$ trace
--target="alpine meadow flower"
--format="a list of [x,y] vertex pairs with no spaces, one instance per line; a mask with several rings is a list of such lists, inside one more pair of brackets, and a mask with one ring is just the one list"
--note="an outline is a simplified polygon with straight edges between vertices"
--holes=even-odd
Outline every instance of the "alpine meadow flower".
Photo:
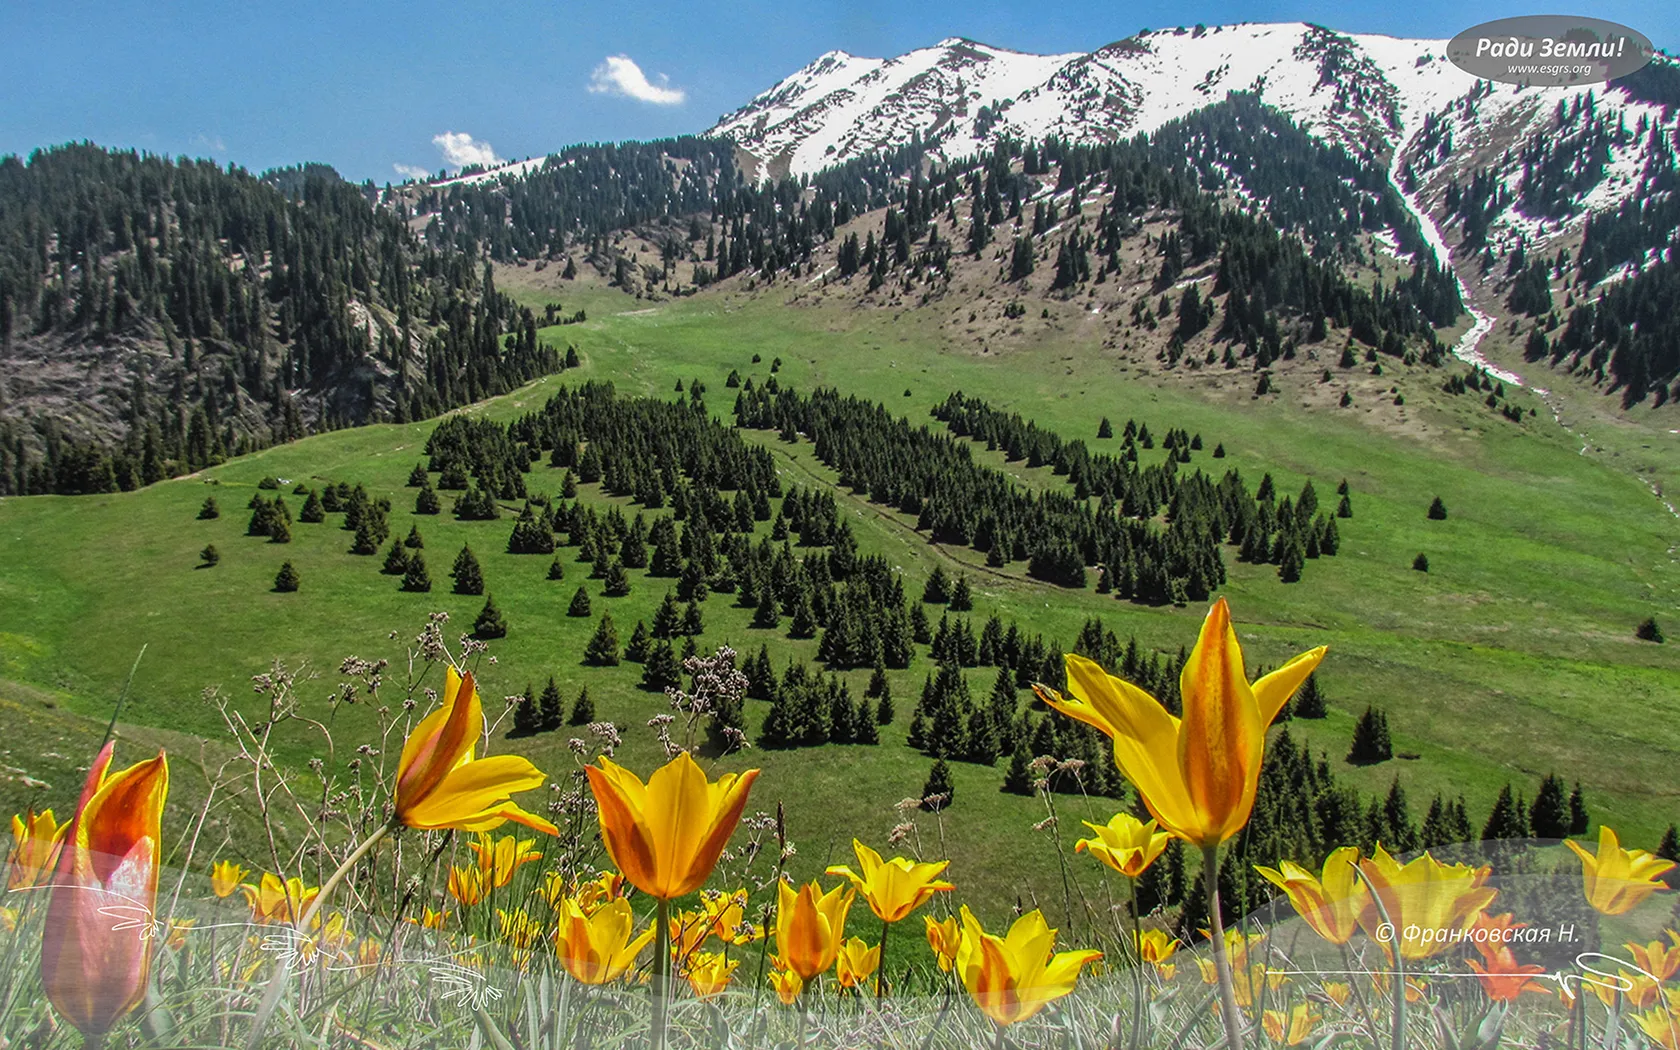
[[1661,981],[1666,981],[1680,972],[1680,932],[1671,929],[1664,931],[1669,940],[1666,944],[1660,939],[1643,944],[1629,943],[1625,945],[1637,965],[1654,975]]
[[480,869],[491,875],[493,884],[497,888],[507,887],[518,869],[526,864],[540,860],[543,854],[535,848],[535,839],[516,839],[512,834],[494,838],[487,833],[480,832],[476,841],[467,843],[478,858]]
[[1469,965],[1476,973],[1487,997],[1494,1002],[1510,1002],[1526,991],[1546,994],[1546,988],[1533,978],[1547,972],[1545,967],[1532,964],[1519,964],[1509,944],[1501,944],[1489,950],[1479,950],[1483,947],[1478,943],[1477,947],[1484,961],[1470,960]]
[[7,890],[28,889],[40,884],[46,874],[52,870],[69,824],[56,824],[52,808],[36,813],[31,811],[26,815],[13,815],[11,823],[13,846],[8,859]]
[[636,957],[656,936],[652,926],[633,937],[634,917],[629,900],[616,898],[596,908],[592,914],[586,914],[574,899],[563,900],[555,936],[556,953],[566,970],[578,981],[592,985],[604,984],[619,978],[634,964]]
[[[1372,857],[1359,862],[1373,895],[1360,914],[1360,925],[1391,954],[1397,944],[1403,960],[1416,961],[1433,957],[1447,947],[1454,932],[1471,930],[1499,892],[1486,884],[1492,870],[1488,867],[1473,868],[1465,864],[1444,864],[1426,852],[1401,866],[1379,843]],[[1384,914],[1389,928],[1384,929]]]
[[306,886],[301,878],[295,876],[283,881],[275,874],[264,872],[257,886],[242,883],[238,888],[250,906],[253,922],[294,924],[319,896],[319,888]]
[[798,975],[802,982],[807,983],[834,965],[845,936],[844,929],[848,911],[857,892],[854,887],[843,885],[824,893],[816,881],[804,885],[796,892],[784,882],[778,883],[778,906],[776,920],[777,958],[779,966]]
[[927,940],[936,957],[941,972],[949,972],[953,966],[961,939],[961,928],[958,920],[954,915],[942,921],[936,921],[930,916],[924,916]]
[[537,788],[546,778],[528,759],[515,755],[501,755],[475,759],[475,747],[484,730],[484,720],[472,673],[461,675],[452,665],[446,669],[446,686],[441,706],[419,721],[406,738],[398,765],[394,820],[415,829],[452,829],[474,832],[492,830],[510,820],[554,836],[558,831],[553,824],[510,801],[513,793]]
[[1117,872],[1129,878],[1138,878],[1161,854],[1173,836],[1158,830],[1158,822],[1154,820],[1145,823],[1130,813],[1122,812],[1112,817],[1105,826],[1086,821],[1082,822],[1095,833],[1095,837],[1076,841],[1075,852],[1087,851]]
[[1040,911],[1035,910],[1019,917],[1003,937],[987,933],[965,904],[961,907],[962,935],[954,965],[976,1006],[1000,1027],[1030,1019],[1050,1003],[1074,991],[1082,967],[1103,957],[1099,950],[1079,950],[1054,953],[1055,931],[1047,926]]
[[241,882],[249,872],[245,867],[234,861],[222,860],[213,865],[211,873],[211,888],[214,895],[218,898],[224,899],[240,889]]
[[948,866],[950,861],[917,863],[901,856],[883,861],[878,853],[855,838],[854,847],[860,871],[856,872],[846,865],[830,865],[824,873],[846,877],[865,898],[874,914],[886,924],[900,921],[929,899],[934,892],[952,890],[953,884],[938,878]]
[[597,765],[584,767],[596,800],[603,842],[613,862],[633,886],[659,900],[669,901],[697,890],[709,877],[737,824],[758,770],[723,775],[713,783],[685,751],[654,772],[645,784],[635,774],[602,756]]
[[1626,914],[1656,892],[1668,888],[1661,878],[1676,867],[1674,862],[1661,859],[1643,849],[1623,849],[1614,830],[1601,824],[1596,857],[1573,840],[1565,840],[1565,844],[1581,858],[1584,890],[1588,903],[1601,914],[1612,916]]
[[772,970],[769,980],[782,1005],[792,1005],[797,1002],[804,987],[804,982],[796,972],[778,967]]
[[847,989],[863,985],[879,968],[881,954],[881,945],[868,945],[862,938],[852,937],[841,946],[836,959],[836,977],[841,988]]
[[1321,646],[1296,657],[1250,685],[1224,598],[1213,604],[1179,679],[1184,718],[1172,715],[1153,696],[1124,680],[1106,673],[1099,664],[1076,654],[1065,654],[1068,694],[1035,684],[1037,695],[1056,710],[1093,726],[1111,737],[1116,765],[1137,789],[1161,828],[1201,848],[1216,846],[1248,824],[1257,789],[1267,727],[1325,655]]
[[1307,1040],[1316,1028],[1320,1018],[1309,1003],[1303,1002],[1295,1005],[1287,1014],[1281,1010],[1265,1010],[1262,1017],[1262,1028],[1273,1042],[1286,1046],[1295,1046]]
[[115,743],[106,743],[90,768],[77,809],[66,833],[53,876],[41,946],[40,969],[43,988],[57,1012],[91,1041],[97,1041],[143,999],[150,969],[163,810],[168,790],[168,767],[164,753],[113,774],[109,772]]
[[1368,906],[1369,891],[1358,875],[1359,849],[1349,846],[1334,850],[1326,859],[1319,878],[1292,861],[1281,861],[1278,869],[1256,866],[1257,872],[1284,891],[1297,913],[1315,933],[1331,944],[1345,945],[1357,930],[1360,913]]
[[725,990],[740,961],[728,959],[722,952],[700,952],[693,956],[683,973],[697,998],[704,999],[714,996]]

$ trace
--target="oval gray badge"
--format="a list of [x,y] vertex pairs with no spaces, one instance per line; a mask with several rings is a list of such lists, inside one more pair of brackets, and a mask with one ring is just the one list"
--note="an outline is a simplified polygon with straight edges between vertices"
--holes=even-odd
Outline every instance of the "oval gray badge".
[[1597,18],[1562,15],[1535,15],[1506,18],[1484,23],[1459,33],[1448,44],[1447,55],[1455,65],[1474,76],[1503,83],[1540,87],[1580,85],[1601,82],[1631,73],[1649,63],[1655,50],[1649,38],[1627,26]]

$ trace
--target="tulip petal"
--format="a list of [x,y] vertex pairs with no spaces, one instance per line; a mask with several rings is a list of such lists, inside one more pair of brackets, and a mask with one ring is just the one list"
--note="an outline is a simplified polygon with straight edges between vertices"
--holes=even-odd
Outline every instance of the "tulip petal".
[[427,798],[444,778],[470,756],[474,745],[483,729],[482,711],[472,674],[461,675],[451,666],[446,669],[446,686],[443,705],[423,719],[408,736],[400,759],[397,789],[397,810],[405,818],[410,807]]
[[429,793],[419,798],[404,815],[404,822],[415,828],[435,828],[461,826],[468,830],[486,830],[476,818],[506,803],[512,793],[540,786],[545,776],[526,759],[516,755],[500,755],[465,763],[448,772]]
[[1264,727],[1270,726],[1284,706],[1305,680],[1317,667],[1327,651],[1327,647],[1321,646],[1296,656],[1281,667],[1253,682],[1252,691],[1258,706],[1260,724]]
[[1221,597],[1210,609],[1195,645],[1180,675],[1184,714],[1177,743],[1177,754],[1190,804],[1196,815],[1195,842],[1200,845],[1216,844],[1246,824],[1251,811],[1264,743],[1264,732],[1225,600]]

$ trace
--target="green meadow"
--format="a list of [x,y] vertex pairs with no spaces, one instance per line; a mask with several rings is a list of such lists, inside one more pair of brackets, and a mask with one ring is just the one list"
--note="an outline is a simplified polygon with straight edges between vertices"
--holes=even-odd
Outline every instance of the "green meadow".
[[[1022,334],[989,350],[953,343],[928,310],[860,309],[814,295],[803,284],[650,303],[597,287],[536,289],[509,270],[501,282],[528,302],[587,308],[588,322],[543,330],[550,343],[577,346],[583,366],[466,410],[504,420],[535,409],[561,384],[610,379],[624,393],[673,398],[677,381],[703,380],[709,409],[728,419],[731,369],[762,382],[778,357],[777,381],[798,390],[830,385],[930,423],[931,406],[958,389],[1104,451],[1120,443],[1094,439],[1102,417],[1200,433],[1205,446],[1188,468],[1273,476],[1279,495],[1294,496],[1309,478],[1328,509],[1345,478],[1355,515],[1340,522],[1341,554],[1312,561],[1297,585],[1226,552],[1229,597],[1250,666],[1273,665],[1315,644],[1331,647],[1320,675],[1332,715],[1290,726],[1365,793],[1405,787],[1418,817],[1436,792],[1465,796],[1477,825],[1505,782],[1529,796],[1547,772],[1583,783],[1591,813],[1647,849],[1680,814],[1680,646],[1636,641],[1633,627],[1649,615],[1668,627],[1680,602],[1674,519],[1633,471],[1591,456],[1527,393],[1514,399],[1540,413],[1517,426],[1470,397],[1442,393],[1446,370],[1398,367],[1361,383],[1351,409],[1318,395],[1316,366],[1283,376],[1280,393],[1254,399],[1252,373],[1217,369],[1162,377],[1109,351],[1077,311],[1025,322]],[[345,656],[391,660],[381,702],[397,705],[408,683],[408,654],[428,612],[449,612],[448,639],[468,630],[485,599],[449,593],[448,569],[461,545],[471,544],[510,629],[477,664],[489,715],[503,712],[502,697],[556,679],[568,704],[587,685],[599,717],[625,726],[620,760],[647,773],[659,752],[646,720],[668,709],[664,696],[637,689],[640,667],[584,668],[580,655],[603,610],[612,614],[622,642],[674,584],[632,569],[632,594],[608,599],[573,547],[559,548],[566,579],[547,580],[548,556],[505,554],[512,519],[461,523],[448,514],[416,517],[407,480],[434,421],[325,433],[128,494],[0,500],[0,698],[8,730],[52,722],[8,740],[0,805],[70,804],[78,760],[48,760],[34,739],[96,740],[144,645],[122,717],[125,755],[168,735],[177,782],[187,786],[225,752],[222,717],[207,690],[259,714],[250,679],[278,660],[297,670],[302,711],[324,719]],[[809,444],[754,431],[747,438],[773,449],[785,485],[834,488],[864,553],[882,553],[909,576],[912,596],[935,565],[971,575],[976,629],[992,612],[1069,645],[1087,617],[1168,656],[1193,642],[1205,607],[1147,607],[1026,579],[1023,565],[988,570],[980,553],[930,545],[911,519],[868,504],[836,484]],[[727,756],[719,768],[763,767],[750,809],[785,807],[797,876],[850,859],[852,836],[883,848],[905,798],[919,795],[931,761],[902,743],[929,661],[924,650],[910,670],[891,674],[897,716],[876,747],[853,745]],[[951,876],[970,901],[1040,900],[1056,915],[1076,892],[1093,892],[1095,863],[1070,853],[1083,819],[1106,821],[1113,802],[1056,796],[1059,823],[1043,828],[1045,802],[1001,793],[998,768],[953,763],[956,801],[941,817],[915,815],[923,853],[953,857]],[[430,594],[403,593],[378,556],[354,557],[337,513],[321,524],[294,522],[287,546],[244,535],[257,480],[276,475],[295,518],[303,499],[291,487],[345,481],[391,497],[394,538],[418,522],[434,587]],[[775,664],[814,659],[816,644],[748,626],[753,612],[718,594],[704,604],[703,652],[726,642],[747,655],[768,643]],[[1386,709],[1399,758],[1367,768],[1345,763],[1353,722],[1369,704]],[[574,764],[565,730],[493,743],[557,775]],[[340,708],[330,728],[340,753],[374,739],[375,715],[360,703]],[[1038,487],[1064,481],[976,446],[976,457]],[[294,769],[323,749],[320,735],[293,732],[277,744]],[[527,479],[531,490],[558,495],[562,472],[539,463]],[[296,594],[273,593],[274,573],[289,559],[302,579]],[[580,584],[592,595],[590,618],[565,614]],[[1083,890],[1064,888],[1059,851],[1081,875]],[[970,672],[976,697],[989,693],[995,669]],[[199,505],[213,494],[222,517],[197,521]],[[583,485],[582,499],[637,509]],[[222,554],[216,568],[197,568],[207,542]],[[1436,495],[1450,508],[1445,522],[1425,517]],[[869,675],[848,673],[855,697]],[[767,707],[749,700],[750,726]]]

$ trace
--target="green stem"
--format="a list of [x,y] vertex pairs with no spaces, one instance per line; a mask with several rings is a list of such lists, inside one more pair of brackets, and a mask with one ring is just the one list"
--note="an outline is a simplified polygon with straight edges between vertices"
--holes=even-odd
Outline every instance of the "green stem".
[[657,901],[655,924],[656,930],[654,965],[651,984],[652,1006],[651,1043],[653,1050],[664,1050],[667,1044],[667,1010],[669,994],[670,954],[669,915],[671,902],[662,898]]
[[97,1032],[91,1032],[84,1034],[82,1050],[102,1050],[106,1043],[107,1039],[107,1033],[102,1031]]
[[1344,941],[1340,946],[1341,955],[1348,978],[1349,989],[1361,1014],[1366,1034],[1370,1041],[1372,1050],[1381,1050],[1375,1025],[1358,981],[1355,976],[1351,956],[1346,943]]
[[1218,889],[1219,858],[1217,843],[1203,847],[1203,864],[1215,966],[1218,980],[1222,1018],[1226,1033],[1227,1050],[1242,1050],[1242,1024],[1234,993],[1234,981],[1225,942]]
[[[305,934],[335,888],[359,861],[394,829],[395,823],[388,823],[380,827],[355,849],[321,887],[316,896],[292,929],[299,934]],[[258,1050],[267,1025],[278,1003],[290,973],[290,965],[295,952],[282,956],[271,979],[263,1000],[253,1020],[246,1050]]]
[[1407,986],[1402,946],[1397,936],[1393,953],[1394,963],[1393,1013],[1392,1050],[1403,1050],[1405,1042],[1406,1014],[1406,994]]
[[1136,879],[1128,877],[1127,882],[1129,892],[1127,910],[1130,920],[1132,966],[1133,1014],[1128,1047],[1134,1050],[1139,1046],[1142,1019],[1147,1011],[1144,1002],[1144,962],[1141,952],[1141,921],[1138,912]]
[[887,961],[886,950],[888,934],[892,924],[887,922],[883,921],[883,928],[880,942],[876,980],[876,996],[878,1000],[884,997],[884,977],[887,967]]

